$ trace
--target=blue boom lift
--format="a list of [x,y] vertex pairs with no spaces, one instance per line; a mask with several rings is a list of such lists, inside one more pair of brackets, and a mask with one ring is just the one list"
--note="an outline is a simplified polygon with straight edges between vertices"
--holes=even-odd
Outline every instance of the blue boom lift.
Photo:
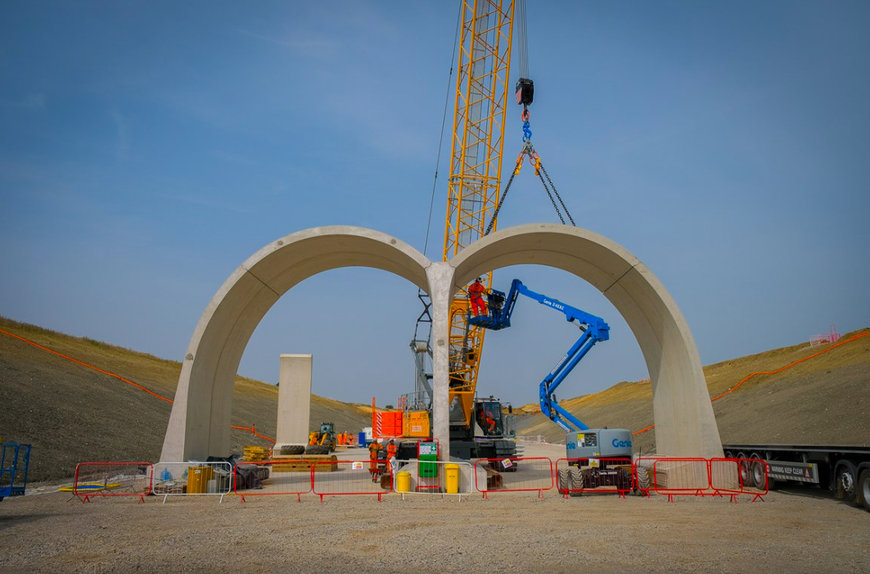
[[[566,441],[566,453],[572,466],[560,472],[559,481],[560,491],[578,494],[584,487],[615,486],[621,491],[631,487],[631,473],[621,461],[627,460],[630,468],[631,446],[631,435],[627,429],[592,429],[558,404],[554,394],[556,389],[597,342],[609,340],[609,326],[603,319],[530,289],[518,279],[514,279],[507,294],[493,289],[488,296],[488,314],[469,318],[468,324],[492,330],[500,330],[511,326],[511,317],[517,298],[521,294],[564,314],[568,322],[577,324],[582,333],[563,358],[542,380],[539,387],[539,399],[542,413],[567,432]],[[608,469],[608,463],[599,459],[608,457],[612,461]]]

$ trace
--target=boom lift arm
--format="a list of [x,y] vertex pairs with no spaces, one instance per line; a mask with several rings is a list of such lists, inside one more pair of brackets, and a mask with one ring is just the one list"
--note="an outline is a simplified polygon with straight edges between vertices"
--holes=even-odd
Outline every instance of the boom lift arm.
[[489,296],[489,314],[470,318],[468,324],[494,330],[510,327],[510,320],[518,295],[521,294],[537,301],[541,304],[565,314],[567,321],[578,325],[582,334],[559,363],[544,378],[540,384],[539,391],[540,406],[543,413],[566,431],[585,430],[590,428],[558,404],[554,396],[555,390],[595,344],[609,339],[609,326],[603,319],[529,289],[518,279],[514,279],[507,295],[494,289]]

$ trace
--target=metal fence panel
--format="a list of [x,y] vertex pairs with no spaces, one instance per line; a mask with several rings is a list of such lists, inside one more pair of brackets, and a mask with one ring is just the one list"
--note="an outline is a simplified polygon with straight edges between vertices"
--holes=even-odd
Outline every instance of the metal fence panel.
[[[246,496],[296,495],[297,501],[301,501],[301,495],[312,492],[312,475],[315,461],[300,459],[292,460],[274,460],[239,463],[234,470],[233,479],[233,490],[235,494],[240,496],[240,501],[244,503]],[[326,471],[328,467],[323,466],[319,470]]]
[[164,497],[163,502],[170,496],[198,496],[205,495],[220,496],[222,501],[224,496],[231,491],[233,479],[232,465],[228,462],[159,462],[154,464],[154,481],[152,490],[153,494]]
[[[543,492],[552,489],[554,485],[553,461],[546,457],[513,457],[509,459],[478,459],[475,463],[475,488],[487,498],[490,492],[503,492],[536,491],[539,497],[543,497]],[[496,468],[504,470],[497,471]]]
[[387,464],[382,473],[379,466],[374,472],[370,468],[371,460],[341,460],[332,462],[315,462],[312,471],[312,492],[320,497],[322,503],[324,496],[349,495],[377,495],[379,501],[383,500],[382,495],[393,490],[394,478],[391,465]]
[[403,495],[408,494],[423,494],[456,495],[460,497],[474,492],[475,485],[474,466],[469,462],[433,461],[425,461],[420,465],[416,459],[407,461],[396,461],[394,491]]
[[557,459],[555,476],[559,493],[566,497],[583,493],[615,493],[623,497],[634,489],[635,484],[631,458],[627,457],[613,457],[609,458],[593,457],[591,458],[563,458]]
[[89,502],[91,497],[122,496],[131,496],[138,497],[140,502],[144,502],[144,497],[151,492],[153,481],[153,465],[149,462],[82,462],[77,465],[72,493],[81,499],[83,503]]

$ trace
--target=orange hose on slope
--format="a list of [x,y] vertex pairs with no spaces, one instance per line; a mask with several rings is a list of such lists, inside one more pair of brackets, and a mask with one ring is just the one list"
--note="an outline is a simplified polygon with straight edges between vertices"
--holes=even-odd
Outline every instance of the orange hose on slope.
[[[4,330],[0,328],[0,333],[4,334],[31,345],[41,350],[48,352],[102,374],[112,377],[132,386],[166,402],[173,403],[173,399],[161,395],[139,384],[129,380],[119,375],[99,368],[41,345],[35,342]],[[275,444],[275,440],[257,433],[254,426],[250,427],[243,427],[232,425],[232,429],[245,430],[250,431],[253,435],[271,442]]]
[[[775,370],[754,372],[746,376],[738,382],[738,384],[710,400],[714,402],[730,394],[738,389],[747,381],[755,376],[769,374],[777,374],[808,360],[819,356],[841,346],[864,337],[870,335],[870,332],[865,332],[840,341],[822,350],[797,360]],[[632,435],[637,435],[648,431],[655,427],[655,423],[640,430],[633,432]]]

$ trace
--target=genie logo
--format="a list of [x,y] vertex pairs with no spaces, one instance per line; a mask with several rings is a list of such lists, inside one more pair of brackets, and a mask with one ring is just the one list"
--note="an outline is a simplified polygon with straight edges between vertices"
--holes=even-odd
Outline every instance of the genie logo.
[[613,439],[612,442],[612,446],[615,448],[631,448],[632,444],[630,440],[625,441],[621,441],[617,439]]

